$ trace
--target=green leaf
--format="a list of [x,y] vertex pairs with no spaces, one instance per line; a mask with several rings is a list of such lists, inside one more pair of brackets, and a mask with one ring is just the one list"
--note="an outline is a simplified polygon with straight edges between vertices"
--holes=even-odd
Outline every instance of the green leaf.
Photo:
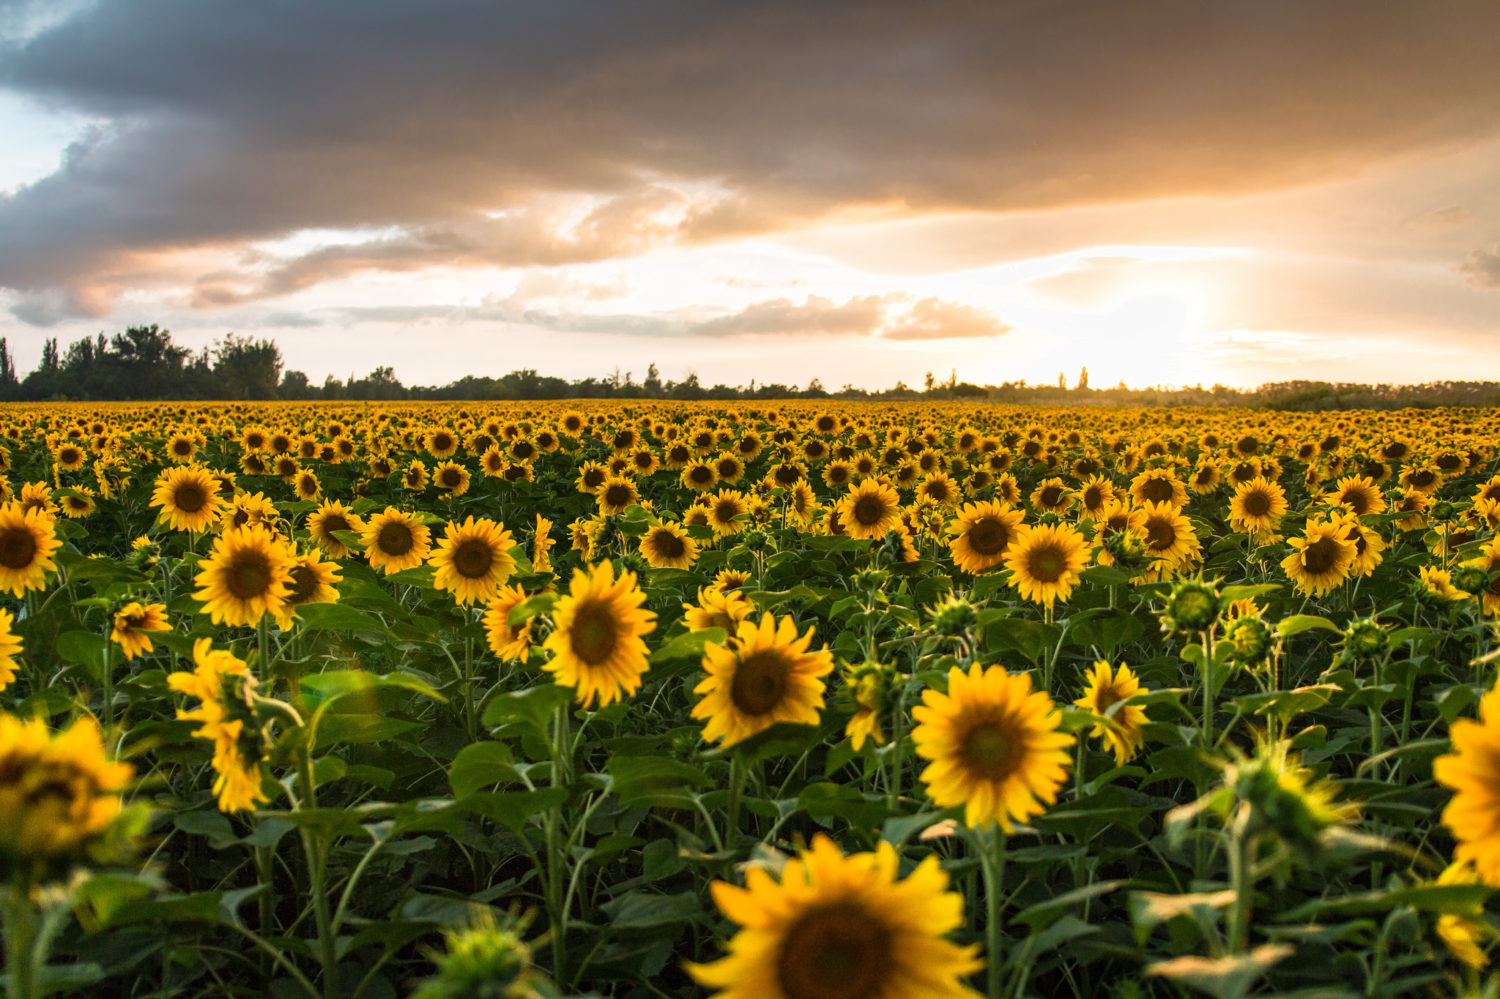
[[703,912],[697,894],[691,891],[670,895],[663,895],[637,890],[628,892],[600,906],[601,910],[609,917],[609,926],[616,930],[640,929],[688,922]]
[[686,792],[713,785],[712,779],[701,769],[668,757],[622,755],[611,756],[605,770],[613,779],[613,790],[622,804],[648,803],[653,805],[680,806],[685,802],[691,806]]
[[550,613],[559,598],[555,593],[537,593],[511,608],[507,615],[507,624],[512,627],[518,626],[536,616]]
[[1155,926],[1181,916],[1189,916],[1201,926],[1206,928],[1215,924],[1217,911],[1226,908],[1234,902],[1236,896],[1232,890],[1177,895],[1148,892],[1132,892],[1129,899],[1129,909],[1138,945],[1143,945]]
[[505,744],[494,742],[481,742],[464,747],[449,767],[449,781],[455,795],[461,798],[469,794],[504,783],[520,782],[520,774],[516,769],[511,751]]
[[446,701],[445,697],[419,678],[400,671],[378,674],[360,670],[332,670],[327,672],[303,676],[300,686],[302,704],[314,711],[324,710],[337,700],[354,696],[366,696],[370,711],[381,710],[373,694],[383,690],[402,690],[439,701]]
[[573,697],[573,689],[555,684],[548,683],[520,691],[503,693],[492,697],[485,707],[482,721],[486,726],[494,727],[513,722],[523,722],[544,733],[553,714],[558,707],[571,701]]
[[342,603],[312,603],[299,605],[296,609],[296,615],[305,629],[350,632],[358,631],[387,633],[387,628],[379,619],[366,612]]
[[1316,629],[1338,632],[1342,630],[1327,618],[1314,615],[1299,615],[1290,616],[1281,620],[1276,627],[1276,632],[1279,637],[1286,638],[1309,630]]
[[1281,914],[1284,921],[1306,921],[1328,913],[1351,915],[1383,912],[1404,906],[1431,913],[1474,917],[1478,915],[1494,889],[1485,884],[1445,884],[1429,883],[1326,899],[1315,899]]
[[719,628],[707,628],[684,633],[668,641],[649,657],[652,665],[683,659],[700,660],[703,656],[706,644],[722,644],[726,638],[726,630]]
[[1112,892],[1128,882],[1122,880],[1096,882],[1064,893],[1027,907],[1013,917],[1012,922],[1024,925],[1035,931],[1058,918],[1068,907]]

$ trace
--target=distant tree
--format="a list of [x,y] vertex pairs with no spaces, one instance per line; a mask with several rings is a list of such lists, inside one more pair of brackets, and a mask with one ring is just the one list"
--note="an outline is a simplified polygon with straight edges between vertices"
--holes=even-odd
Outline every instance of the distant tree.
[[1076,387],[1080,392],[1089,389],[1089,379],[1087,367],[1085,366],[1081,368]]
[[279,347],[271,340],[237,336],[232,333],[215,343],[213,350],[214,363],[213,369],[227,398],[238,400],[274,399],[280,381],[283,361]]
[[313,398],[316,390],[310,383],[307,374],[299,370],[286,370],[283,375],[278,391],[279,397],[286,400],[305,400]]
[[1057,385],[1060,390],[1067,390],[1067,385],[1065,375],[1064,373],[1060,372],[1058,378]]

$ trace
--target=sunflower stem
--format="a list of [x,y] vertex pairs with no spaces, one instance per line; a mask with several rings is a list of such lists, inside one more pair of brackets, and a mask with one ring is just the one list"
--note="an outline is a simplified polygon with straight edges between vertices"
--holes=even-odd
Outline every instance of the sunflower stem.
[[[336,941],[332,925],[328,894],[325,889],[327,846],[310,828],[305,827],[300,831],[309,869],[319,947],[319,956],[323,974],[323,995],[328,999],[335,999],[340,995]],[[311,756],[311,745],[305,741],[298,753],[301,798],[299,808],[317,809],[314,771]]]
[[1002,892],[1006,855],[1006,837],[997,824],[991,823],[988,833],[975,836],[979,849],[986,905],[986,953],[988,996],[999,997],[1001,993],[1004,966],[999,957],[1001,951],[1003,898]]
[[38,987],[38,973],[41,963],[34,960],[37,924],[36,913],[23,880],[18,878],[4,893],[4,930],[7,995],[13,999],[32,999],[40,994]]
[[[564,909],[565,891],[565,846],[562,825],[562,806],[558,805],[548,810],[545,826],[548,855],[547,884],[547,905],[550,927],[550,945],[552,949],[554,981],[566,981],[566,947],[567,915]],[[569,734],[569,703],[565,702],[556,709],[553,722],[553,788],[565,787],[569,780],[568,769],[565,762],[570,755],[571,745]]]
[[737,839],[739,816],[745,780],[745,770],[744,765],[738,753],[731,753],[730,762],[729,795],[727,807],[726,826],[724,841],[726,845],[732,845]]
[[1230,914],[1229,937],[1230,954],[1241,955],[1248,949],[1253,896],[1253,865],[1254,837],[1250,832],[1251,808],[1249,802],[1242,802],[1230,830],[1229,868],[1230,886],[1235,896]]
[[256,665],[258,682],[263,686],[263,692],[268,692],[270,688],[266,686],[270,677],[270,642],[269,629],[270,625],[269,614],[263,612],[257,623],[257,661]]

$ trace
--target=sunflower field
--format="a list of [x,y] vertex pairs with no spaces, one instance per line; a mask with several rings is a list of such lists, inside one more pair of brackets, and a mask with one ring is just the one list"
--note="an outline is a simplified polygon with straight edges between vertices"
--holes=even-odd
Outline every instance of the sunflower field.
[[1493,995],[1491,886],[1500,886],[1500,419],[1488,409],[1287,415],[1236,409],[1030,408],[802,400],[786,403],[45,405],[0,411],[0,900],[6,996],[543,997],[789,998]]

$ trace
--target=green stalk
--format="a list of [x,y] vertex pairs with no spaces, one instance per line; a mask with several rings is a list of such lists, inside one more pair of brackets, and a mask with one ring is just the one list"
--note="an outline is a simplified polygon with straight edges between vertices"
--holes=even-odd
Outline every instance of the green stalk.
[[[565,910],[565,890],[564,867],[566,852],[562,830],[562,805],[557,805],[548,811],[545,824],[548,855],[547,886],[547,906],[549,918],[554,981],[566,981],[566,948],[567,914]],[[558,706],[554,716],[553,747],[554,758],[553,775],[553,787],[565,787],[569,779],[571,744],[569,733],[569,702]]]
[[[323,994],[326,999],[337,999],[340,993],[337,970],[336,942],[333,932],[328,894],[325,890],[326,866],[326,844],[320,842],[310,829],[303,828],[301,836],[308,863],[323,973]],[[317,808],[315,786],[310,747],[305,744],[299,751],[300,782],[302,794],[298,807]]]
[[745,779],[744,765],[738,753],[731,753],[730,760],[729,795],[727,807],[726,826],[724,841],[726,845],[732,845],[737,839],[739,816]]
[[992,823],[988,835],[975,833],[976,845],[980,846],[980,857],[986,905],[986,954],[988,995],[994,997],[1001,996],[1003,964],[1000,959],[1002,932],[1002,919],[1003,901],[1002,892],[1006,855],[1006,842],[1004,834],[997,825]]
[[4,928],[7,995],[12,999],[33,999],[40,996],[38,974],[40,962],[36,962],[33,956],[36,940],[37,922],[35,909],[23,884],[19,879],[4,892]]
[[1248,950],[1253,896],[1253,878],[1251,870],[1254,858],[1254,837],[1250,832],[1251,808],[1249,802],[1243,802],[1230,829],[1229,870],[1230,886],[1235,896],[1230,913],[1229,936],[1229,952],[1234,955],[1243,954]]

